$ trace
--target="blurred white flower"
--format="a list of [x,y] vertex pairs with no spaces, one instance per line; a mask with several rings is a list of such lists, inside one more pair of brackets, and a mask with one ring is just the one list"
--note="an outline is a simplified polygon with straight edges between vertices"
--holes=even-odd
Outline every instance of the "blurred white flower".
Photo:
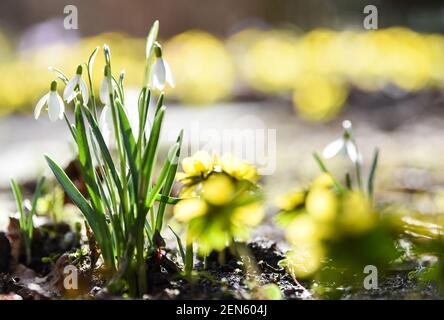
[[57,81],[51,81],[50,91],[41,98],[37,103],[35,109],[34,114],[35,120],[39,117],[42,109],[47,103],[48,107],[48,111],[49,117],[51,121],[55,121],[58,119],[62,119],[64,114],[65,108],[62,98],[58,95],[57,90]]
[[351,134],[352,124],[349,120],[345,120],[342,124],[344,131],[344,133],[342,137],[333,141],[326,146],[323,151],[323,157],[327,159],[332,158],[341,153],[347,156],[353,163],[362,162],[362,157],[357,148],[355,143],[352,139]]
[[68,83],[65,88],[63,96],[64,100],[68,103],[69,103],[75,98],[76,94],[77,94],[75,90],[78,85],[85,105],[88,104],[89,99],[88,90],[87,86],[85,82],[82,78],[82,66],[79,65],[77,69],[76,74]]

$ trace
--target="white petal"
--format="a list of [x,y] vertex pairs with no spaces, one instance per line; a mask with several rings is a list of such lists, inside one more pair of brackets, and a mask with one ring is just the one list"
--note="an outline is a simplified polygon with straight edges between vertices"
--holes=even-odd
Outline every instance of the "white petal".
[[162,58],[158,58],[155,62],[153,66],[152,73],[151,84],[155,89],[162,90],[164,89],[165,81],[166,77],[165,72],[165,66]]
[[106,144],[108,145],[110,144],[110,140],[112,136],[114,125],[113,127],[113,122],[111,110],[109,106],[105,105],[103,109],[99,118],[99,127]]
[[74,90],[80,78],[79,75],[75,75],[68,83],[65,88],[63,95],[63,99],[68,102],[68,103],[72,101],[75,96],[75,92]]
[[166,77],[166,81],[171,88],[174,88],[175,86],[175,85],[174,79],[169,65],[164,59],[164,65]]
[[334,141],[329,144],[324,148],[323,153],[324,158],[328,159],[333,157],[337,155],[344,147],[345,142],[344,141],[342,138],[340,138]]
[[79,84],[80,90],[82,94],[84,103],[86,105],[88,104],[89,98],[88,90],[87,86],[85,82],[82,78],[79,78]]
[[41,110],[47,101],[49,96],[49,93],[46,94],[40,98],[36,105],[34,112],[34,116],[37,120],[41,112]]
[[65,108],[64,103],[61,97],[57,94],[56,95],[56,96],[60,106],[59,119],[63,119],[64,111],[65,113]]
[[54,122],[55,121],[59,118],[60,114],[61,106],[57,97],[57,93],[55,92],[51,92],[48,99],[48,112],[50,120]]
[[353,163],[355,163],[359,160],[359,156],[358,151],[355,145],[352,141],[347,141],[346,144],[347,155]]
[[102,103],[106,105],[110,105],[109,101],[109,94],[107,78],[104,78],[101,83],[101,85],[99,91],[99,96]]

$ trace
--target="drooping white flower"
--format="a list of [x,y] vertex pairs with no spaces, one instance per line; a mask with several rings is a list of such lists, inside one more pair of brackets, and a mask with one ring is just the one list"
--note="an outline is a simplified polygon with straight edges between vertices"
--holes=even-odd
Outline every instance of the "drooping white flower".
[[80,64],[77,69],[76,74],[68,83],[65,88],[63,96],[64,100],[69,103],[75,98],[77,94],[76,91],[77,86],[79,87],[81,94],[83,98],[84,104],[88,104],[89,99],[88,90],[87,86],[85,82],[82,78],[82,67]]
[[102,80],[99,90],[99,96],[101,101],[104,105],[109,106],[110,104],[110,94],[109,92],[108,81],[106,77]]
[[63,119],[63,115],[65,110],[64,102],[57,92],[57,81],[51,81],[50,91],[41,98],[40,98],[35,107],[34,114],[36,120],[40,115],[42,109],[46,104],[48,107],[48,112],[50,120],[54,122],[58,119]]
[[104,71],[104,77],[101,83],[101,85],[99,89],[99,97],[101,102],[105,105],[109,106],[111,105],[110,100],[110,94],[108,82],[108,78],[110,71],[109,67],[107,66],[105,66]]
[[154,49],[156,57],[156,59],[152,67],[151,73],[150,86],[158,90],[162,91],[167,83],[173,89],[175,85],[171,70],[168,63],[163,59],[161,47],[157,44]]
[[345,120],[342,124],[344,131],[342,138],[337,139],[330,143],[324,148],[323,153],[324,158],[328,159],[332,158],[341,153],[347,156],[354,163],[362,161],[362,157],[357,148],[355,143],[352,139],[351,134],[352,124],[349,120]]
[[112,114],[111,110],[109,105],[105,105],[103,108],[99,118],[99,128],[101,132],[106,145],[110,145],[111,141],[113,141],[114,133],[114,128]]

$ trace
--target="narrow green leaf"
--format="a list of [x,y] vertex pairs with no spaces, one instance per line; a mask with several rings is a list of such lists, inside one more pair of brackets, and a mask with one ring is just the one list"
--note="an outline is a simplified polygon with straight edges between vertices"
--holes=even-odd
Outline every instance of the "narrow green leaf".
[[[162,189],[162,196],[169,196],[171,192],[173,186],[177,171],[180,154],[181,145],[183,136],[183,130],[181,130],[179,135],[177,139],[178,147],[177,152],[174,156],[172,164],[169,169],[164,185]],[[159,233],[162,228],[165,209],[166,207],[166,202],[161,202],[158,208],[156,220],[156,229]]]
[[351,190],[353,189],[352,182],[351,178],[349,173],[347,172],[345,176],[345,182],[347,189]]
[[111,247],[111,239],[104,215],[96,212],[94,210],[66,174],[49,156],[45,155],[45,158],[50,168],[54,174],[57,180],[73,203],[80,209],[91,228],[102,250],[103,255],[106,263],[112,264],[110,266],[114,267],[114,259]]
[[368,179],[368,193],[370,198],[374,197],[373,196],[374,190],[374,181],[378,163],[379,153],[379,149],[375,149],[371,166],[370,173]]
[[157,19],[153,24],[149,32],[147,37],[146,48],[146,58],[148,59],[151,55],[153,46],[157,38],[159,29],[159,22]]
[[[33,222],[32,220],[37,208],[37,202],[41,195],[41,191],[42,191],[45,180],[45,177],[42,176],[38,181],[33,196],[31,209],[27,217],[27,224],[28,230],[31,229],[32,231]],[[30,237],[32,237],[32,234],[30,234]]]
[[90,205],[66,174],[50,157],[45,155],[45,158],[50,168],[54,174],[57,180],[63,188],[68,196],[84,215],[92,229],[94,231],[98,230],[98,220],[96,219],[94,211]]
[[91,76],[91,80],[92,79],[93,69],[92,70],[95,60],[96,56],[100,47],[97,46],[93,51],[88,60],[87,67],[88,65],[88,71]]
[[323,172],[328,174],[332,177],[334,185],[338,192],[343,192],[345,189],[343,185],[333,176],[327,168],[325,164],[317,153],[315,152],[313,155],[321,170]]
[[96,104],[95,97],[93,82],[93,67],[97,53],[98,53],[99,47],[96,47],[90,56],[88,60],[87,66],[88,76],[88,80],[90,88],[90,99],[92,106],[94,117],[97,118],[97,108]]
[[129,166],[132,178],[133,185],[135,192],[138,188],[138,178],[139,180],[135,157],[136,155],[136,144],[130,123],[125,112],[124,108],[119,100],[116,100],[117,110],[118,108],[120,126],[125,150],[129,162]]
[[168,173],[170,170],[172,165],[177,163],[178,155],[177,157],[179,147],[180,147],[179,143],[175,143],[170,149],[168,155],[168,156],[153,188],[146,200],[146,208],[151,208],[155,199],[156,195],[157,195],[164,184],[166,178]]
[[161,194],[157,194],[155,198],[155,200],[161,203],[170,204],[175,205],[173,204],[177,204],[180,201],[184,199],[185,198],[180,198],[172,197]]
[[121,197],[123,191],[120,179],[118,175],[108,147],[107,147],[101,132],[96,121],[92,116],[91,112],[85,107],[83,110],[88,121],[101,151],[103,158],[111,173],[111,175],[118,190]]
[[74,141],[76,141],[76,135],[77,135],[75,126],[71,124],[68,118],[67,117],[66,113],[64,113],[64,118],[67,125],[70,130],[72,136]]
[[26,225],[26,219],[24,210],[23,205],[23,201],[21,189],[14,179],[10,179],[11,188],[13,192],[16,202],[17,209],[19,212],[20,216],[19,218],[20,226],[24,232]]
[[154,120],[148,143],[142,162],[142,166],[144,174],[144,178],[149,185],[151,181],[152,172],[154,168],[158,149],[158,143],[163,119],[165,111],[165,107],[162,107],[156,115]]
[[156,20],[150,30],[147,37],[146,46],[146,60],[144,74],[144,86],[148,86],[150,79],[150,67],[153,49],[154,44],[157,38],[159,29],[159,22]]
[[47,69],[55,73],[61,81],[62,80],[66,85],[69,82],[69,78],[60,70],[54,67],[50,67]]
[[76,140],[78,148],[79,158],[80,165],[83,172],[83,177],[94,207],[97,211],[103,212],[103,206],[100,199],[99,195],[100,191],[97,185],[96,172],[93,164],[88,142],[87,137],[85,124],[84,124],[82,111],[80,103],[77,103],[75,109],[76,127],[77,135]]
[[168,226],[171,231],[175,237],[178,245],[179,252],[181,256],[183,264],[185,265],[186,261],[186,254],[181,240],[179,236],[171,227],[172,226]]

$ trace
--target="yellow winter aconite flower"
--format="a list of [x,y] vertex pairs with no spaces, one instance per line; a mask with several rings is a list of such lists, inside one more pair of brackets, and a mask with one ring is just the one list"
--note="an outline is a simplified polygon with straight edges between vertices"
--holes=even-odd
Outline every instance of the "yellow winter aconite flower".
[[213,168],[213,160],[211,156],[208,152],[204,151],[199,151],[192,156],[183,159],[182,163],[182,167],[186,175],[191,176],[199,176],[208,174]]
[[208,209],[205,202],[197,198],[193,198],[189,199],[185,199],[181,201],[174,206],[174,217],[178,220],[182,222],[186,222],[206,214]]
[[[324,173],[312,183],[304,198],[295,192],[291,192],[280,198],[282,210],[278,213],[276,221],[279,225],[285,228],[285,236],[292,248],[286,254],[286,258],[280,262],[294,277],[305,278],[315,277],[329,282],[346,283],[357,273],[362,272],[362,267],[372,261],[382,267],[386,266],[398,256],[394,241],[385,220],[380,220],[367,195],[362,192],[347,188],[339,189],[334,185],[332,176]],[[322,268],[322,264],[329,260],[329,268]],[[297,210],[293,207],[297,202]]]
[[328,222],[332,221],[335,217],[337,210],[337,197],[331,189],[325,188],[315,187],[308,193],[306,201],[306,209],[316,220],[324,222]]
[[249,226],[253,227],[258,225],[262,220],[265,215],[263,206],[259,203],[253,203],[247,205],[241,206],[237,208],[233,211],[233,220],[242,225]]
[[210,203],[214,205],[222,205],[230,201],[233,196],[234,190],[234,186],[230,178],[225,175],[221,174],[213,174],[204,182],[203,187],[202,195],[205,200]]
[[342,204],[342,208],[341,213],[339,217],[339,223],[342,229],[346,232],[352,234],[358,234],[363,233],[374,227],[377,221],[377,217],[373,211],[369,202],[367,198],[363,194],[356,192],[348,192],[344,197]]
[[298,245],[294,246],[291,250],[286,253],[286,257],[281,263],[293,277],[300,278],[306,278],[310,276],[318,270],[321,265],[325,253],[323,247],[317,243],[305,245]]
[[231,176],[239,180],[247,180],[254,183],[258,180],[258,175],[256,167],[246,161],[237,158],[230,154],[225,154],[217,161],[220,166],[221,170],[225,172]]
[[305,199],[306,195],[306,191],[301,189],[294,189],[281,196],[277,197],[276,201],[276,205],[279,209],[286,210],[292,210],[299,206],[304,204]]
[[183,166],[184,172],[181,179],[183,186],[180,192],[180,197],[197,197],[195,198],[182,200],[175,206],[174,215],[177,220],[187,224],[187,239],[192,242],[196,241],[200,253],[207,254],[213,250],[219,251],[230,245],[236,239],[246,240],[252,228],[260,223],[264,216],[264,211],[262,205],[262,194],[259,187],[255,182],[258,178],[255,167],[249,163],[227,155],[221,158],[211,157],[207,152],[199,152],[191,157],[184,159]]
[[334,181],[333,177],[329,174],[328,173],[324,173],[322,174],[314,180],[312,186],[315,187],[321,187],[326,188],[333,187],[334,185]]
[[289,226],[286,231],[286,236],[289,242],[295,245],[316,243],[322,239],[322,234],[320,229],[317,224],[315,219],[308,214],[302,214],[295,217],[293,221]]

